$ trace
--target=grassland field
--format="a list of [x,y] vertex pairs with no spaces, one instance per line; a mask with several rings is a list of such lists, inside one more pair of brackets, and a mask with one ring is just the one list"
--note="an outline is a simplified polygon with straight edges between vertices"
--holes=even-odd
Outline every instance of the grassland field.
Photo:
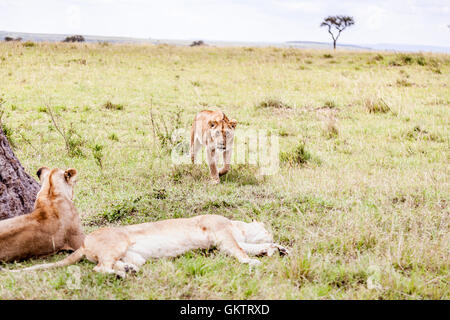
[[[0,93],[3,103],[3,127],[18,157],[28,172],[33,174],[42,166],[78,169],[79,176],[74,199],[86,233],[108,225],[122,225],[204,214],[218,214],[243,221],[260,220],[270,227],[276,241],[292,249],[289,257],[261,257],[262,265],[252,269],[215,250],[197,250],[175,258],[149,261],[138,274],[122,279],[92,272],[94,265],[86,260],[78,264],[79,269],[62,268],[41,272],[12,274],[0,271],[0,299],[449,299],[449,201],[450,55],[429,54],[261,48],[180,47],[165,45],[128,45],[44,43],[0,43]],[[178,127],[189,129],[195,113],[204,109],[220,109],[237,120],[239,129],[264,129],[280,137],[280,169],[275,175],[261,176],[254,165],[236,164],[217,187],[210,184],[207,164],[172,166],[170,133]],[[7,270],[64,258],[66,252],[49,257],[1,265]],[[75,272],[79,277],[79,288],[70,288]]]

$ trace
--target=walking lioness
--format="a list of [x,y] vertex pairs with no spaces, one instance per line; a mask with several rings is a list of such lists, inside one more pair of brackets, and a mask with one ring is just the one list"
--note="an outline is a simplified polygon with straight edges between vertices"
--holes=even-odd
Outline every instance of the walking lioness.
[[84,257],[99,264],[93,270],[104,273],[113,273],[121,277],[125,277],[127,271],[137,272],[139,267],[145,263],[148,258],[175,257],[189,250],[201,248],[205,249],[215,246],[226,253],[237,258],[241,262],[253,265],[260,264],[259,260],[250,258],[247,254],[256,255],[261,255],[265,254],[270,256],[278,250],[283,254],[287,254],[288,250],[273,242],[271,234],[264,228],[263,224],[258,222],[246,223],[239,221],[233,221],[218,215],[203,215],[190,218],[180,218],[120,227],[102,228],[86,236],[83,246],[63,260],[53,263],[34,266],[17,271],[45,269],[70,265],[80,260]]
[[40,180],[41,188],[37,196],[35,203],[34,211],[28,214],[0,221],[0,261],[11,261],[24,259],[35,256],[40,256],[54,253],[60,250],[75,250],[80,247],[84,239],[84,235],[81,226],[80,218],[72,201],[73,195],[74,180],[78,171],[74,169],[69,169],[65,171],[58,169],[51,169],[43,167],[38,170],[37,174]]
[[[234,137],[234,133],[237,123],[235,119],[229,120],[225,114],[221,111],[216,111],[204,110],[197,114],[194,120],[191,131],[190,153],[192,163],[196,163],[196,156],[202,145],[206,147],[206,154],[211,176],[213,183],[219,183],[220,181],[219,177],[227,173],[230,169],[231,157]],[[218,172],[217,165],[218,160],[217,156],[219,152],[223,152],[224,167]]]

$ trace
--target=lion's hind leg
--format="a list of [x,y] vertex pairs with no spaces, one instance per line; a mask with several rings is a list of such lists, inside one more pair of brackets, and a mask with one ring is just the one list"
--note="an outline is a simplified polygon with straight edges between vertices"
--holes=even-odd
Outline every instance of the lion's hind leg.
[[86,246],[86,255],[89,260],[97,261],[98,264],[94,267],[94,271],[104,273],[115,274],[120,277],[126,277],[126,272],[122,264],[117,262],[125,255],[131,243],[127,235],[118,230],[114,230],[109,229],[89,237],[85,244]]
[[146,262],[145,258],[143,257],[138,253],[131,250],[128,250],[125,255],[122,259],[116,262],[116,266],[118,264],[122,264],[123,270],[128,273],[128,272],[135,273],[139,272],[139,268]]

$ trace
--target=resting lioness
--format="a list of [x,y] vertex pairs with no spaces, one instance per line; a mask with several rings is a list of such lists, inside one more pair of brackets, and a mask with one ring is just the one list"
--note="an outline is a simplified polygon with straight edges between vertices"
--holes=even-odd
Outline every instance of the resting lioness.
[[38,170],[37,174],[40,180],[41,188],[37,196],[33,212],[6,220],[0,221],[0,261],[11,261],[24,259],[35,256],[40,256],[54,253],[60,250],[75,250],[80,247],[84,239],[84,235],[81,226],[80,218],[72,201],[73,193],[74,180],[77,173],[75,169],[69,169],[65,171],[58,169],[51,169],[43,167]]
[[256,259],[252,259],[246,254],[259,255],[271,255],[278,250],[283,254],[287,254],[288,250],[277,244],[273,243],[273,239],[270,233],[266,231],[263,224],[258,222],[246,223],[239,221],[233,221],[219,215],[203,215],[190,218],[180,218],[120,227],[102,228],[86,236],[83,245],[78,250],[59,262],[34,266],[17,271],[45,269],[70,265],[80,260],[85,256],[91,261],[98,263],[94,271],[105,273],[114,273],[121,277],[125,277],[127,271],[137,272],[139,267],[145,263],[149,258],[172,257],[177,256],[189,250],[201,248],[205,249],[215,246],[220,250],[237,258],[240,262],[255,265],[261,262]]
[[[202,145],[206,146],[206,154],[211,176],[214,184],[220,182],[219,176],[226,174],[230,168],[234,134],[237,123],[235,119],[229,120],[227,117],[222,111],[216,111],[204,110],[197,114],[194,120],[191,131],[191,137],[190,150],[191,160],[193,164],[196,162],[196,156]],[[217,156],[218,152],[223,152],[224,167],[219,172],[217,168]]]

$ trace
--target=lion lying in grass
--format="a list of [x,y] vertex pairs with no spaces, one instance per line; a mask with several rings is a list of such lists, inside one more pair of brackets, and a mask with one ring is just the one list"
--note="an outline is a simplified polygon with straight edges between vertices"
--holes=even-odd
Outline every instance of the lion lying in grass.
[[77,173],[75,169],[69,169],[65,171],[58,169],[51,169],[43,167],[38,170],[37,174],[40,179],[41,187],[36,199],[34,211],[28,214],[0,221],[0,261],[12,261],[25,259],[31,257],[51,254],[61,250],[77,250],[83,242],[84,236],[81,226],[80,218],[72,201],[73,195],[74,180]]
[[46,269],[65,266],[76,263],[84,257],[97,264],[93,271],[105,273],[112,273],[125,278],[127,271],[136,272],[149,258],[175,257],[189,250],[202,248],[206,249],[216,246],[222,251],[237,258],[240,262],[255,265],[260,264],[259,260],[251,258],[247,255],[273,255],[277,250],[282,254],[287,254],[289,250],[273,242],[272,235],[265,229],[262,223],[254,221],[250,223],[230,220],[218,215],[202,215],[194,217],[164,220],[160,221],[120,227],[102,228],[87,235],[82,246],[66,258],[58,262],[39,265],[15,271]]

